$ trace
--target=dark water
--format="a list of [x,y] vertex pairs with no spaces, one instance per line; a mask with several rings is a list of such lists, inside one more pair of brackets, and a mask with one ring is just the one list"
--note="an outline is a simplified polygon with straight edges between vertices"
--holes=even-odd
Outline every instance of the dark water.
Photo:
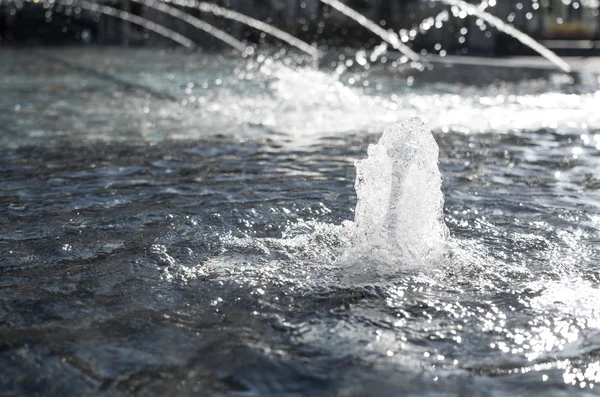
[[[39,58],[39,53],[0,51],[0,143],[0,388],[0,395],[56,395],[421,396],[598,395],[600,388],[600,129],[597,76],[588,76],[585,85],[575,86],[556,78],[475,87],[453,82],[419,82],[420,75],[374,71],[366,77],[352,69],[343,73],[339,85],[332,72],[274,73],[228,58],[129,51],[127,59],[119,50],[58,51],[52,55],[93,69],[105,63],[107,77]],[[446,203],[445,216],[452,235],[447,265],[416,269],[390,263],[397,275],[382,280],[347,279],[347,266],[335,260],[342,253],[355,204],[353,160],[365,157],[367,144],[377,141],[383,125],[407,114],[424,115],[439,145]],[[355,76],[371,83],[366,87],[349,89],[346,78]],[[418,81],[414,88],[406,87],[408,76]]]

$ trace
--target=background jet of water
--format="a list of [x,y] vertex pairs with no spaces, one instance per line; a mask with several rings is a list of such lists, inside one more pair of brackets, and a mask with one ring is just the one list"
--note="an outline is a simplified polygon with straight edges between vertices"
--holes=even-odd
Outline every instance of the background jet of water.
[[[89,11],[103,14],[128,22],[138,25],[176,42],[189,49],[193,49],[197,46],[193,41],[176,32],[157,23],[144,18],[119,9],[85,0],[57,0],[56,3],[67,7],[75,6]],[[242,53],[252,54],[253,49],[234,37],[208,23],[167,4],[158,1],[150,0],[131,0],[131,1],[159,11],[185,22],[205,32],[229,45]],[[0,0],[0,4],[3,2],[9,3],[10,1]],[[26,1],[37,4],[34,0],[27,0]]]
[[238,22],[254,28],[279,39],[300,50],[308,54],[314,58],[318,58],[320,55],[318,49],[286,32],[266,23],[250,17],[241,13],[222,7],[212,3],[204,2],[199,2],[195,0],[163,0],[166,2],[171,2],[177,5],[197,9],[205,13],[211,13],[220,17]]
[[197,9],[205,13],[209,13],[242,23],[255,28],[267,34],[271,35],[316,58],[320,56],[318,49],[303,41],[279,29],[268,24],[234,11],[206,2],[174,0],[157,1],[153,0],[130,0],[133,2],[140,4],[171,16],[176,19],[181,20],[199,29],[228,44],[242,53],[253,54],[253,48],[214,26],[187,13],[165,3],[172,3],[184,7]]
[[244,43],[212,25],[176,8],[162,2],[153,0],[130,0],[132,1],[146,6],[152,8],[169,15],[176,19],[181,20],[209,34],[243,53],[252,53],[253,51]]
[[396,33],[384,29],[356,11],[337,0],[319,0],[322,2],[329,5],[349,17],[353,19],[358,23],[372,32],[388,43],[395,49],[401,52],[413,61],[418,62],[420,61],[420,56],[410,48],[404,44],[402,42]]
[[436,1],[440,1],[448,5],[459,7],[470,15],[474,15],[493,26],[500,31],[511,36],[540,54],[566,73],[570,73],[572,70],[571,66],[549,49],[545,47],[528,35],[501,20],[497,17],[483,10],[472,4],[467,3],[463,0],[433,0]]
[[[102,14],[116,18],[142,27],[171,40],[189,49],[195,49],[196,45],[193,41],[174,31],[145,18],[108,6],[85,0],[55,0],[55,3],[67,7],[76,7],[93,12]],[[44,4],[38,3],[32,0],[24,0],[35,4]],[[9,3],[12,1],[0,0],[0,3]]]

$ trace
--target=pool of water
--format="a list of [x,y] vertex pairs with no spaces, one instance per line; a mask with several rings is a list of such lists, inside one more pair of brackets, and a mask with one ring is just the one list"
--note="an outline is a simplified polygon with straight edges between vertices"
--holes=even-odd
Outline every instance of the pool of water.
[[[100,48],[96,49],[0,49],[0,395],[54,395],[421,396],[598,395],[600,382],[600,82],[598,75],[584,73],[576,81],[559,74],[519,69],[441,65],[421,73],[391,62],[365,67],[352,54],[318,67],[282,52],[244,60],[231,55]],[[350,272],[344,257],[356,203],[354,161],[366,157],[367,145],[377,141],[384,127],[408,116],[418,116],[431,128],[440,150],[446,223],[451,233],[444,264],[386,263],[387,275]],[[381,267],[364,257],[362,268]]]

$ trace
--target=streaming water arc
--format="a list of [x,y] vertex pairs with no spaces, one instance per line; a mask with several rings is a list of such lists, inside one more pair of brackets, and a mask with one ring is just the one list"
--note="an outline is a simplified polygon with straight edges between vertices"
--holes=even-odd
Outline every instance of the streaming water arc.
[[397,34],[392,31],[388,31],[384,29],[364,16],[337,0],[319,0],[322,2],[334,8],[345,15],[353,19],[362,26],[366,28],[378,36],[389,44],[395,49],[401,52],[413,61],[417,62],[421,59],[419,55],[401,41]]
[[149,0],[130,0],[136,3],[144,5],[183,21],[196,28],[203,31],[212,36],[229,45],[239,51],[243,53],[247,52],[248,46],[244,43],[223,31],[210,24],[165,3],[159,1]]
[[[173,41],[189,49],[195,49],[196,45],[193,41],[182,35],[168,28],[142,17],[106,5],[102,5],[86,0],[57,0],[53,3],[68,7],[78,7],[85,10],[102,14],[116,18],[142,27]],[[0,0],[0,3],[11,3],[8,1]],[[32,0],[26,0],[26,1],[37,4]]]
[[528,35],[503,21],[499,18],[487,12],[480,9],[476,6],[468,3],[463,0],[434,0],[436,1],[440,1],[448,5],[458,7],[466,12],[470,15],[474,15],[493,26],[500,31],[518,40],[525,45],[529,47],[547,59],[559,68],[566,73],[570,73],[572,70],[571,66],[549,49],[538,42]]
[[190,0],[186,1],[180,0],[163,0],[164,2],[197,9],[205,13],[211,13],[220,17],[238,22],[254,28],[272,36],[308,54],[314,58],[318,58],[320,55],[318,49],[286,32],[273,26],[238,12],[207,2],[199,2],[195,0]]

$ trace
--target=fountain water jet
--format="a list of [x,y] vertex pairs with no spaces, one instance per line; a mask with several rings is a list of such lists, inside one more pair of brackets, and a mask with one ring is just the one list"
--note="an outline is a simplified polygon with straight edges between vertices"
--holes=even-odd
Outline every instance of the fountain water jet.
[[395,49],[399,51],[415,62],[420,62],[420,56],[410,48],[404,44],[402,42],[396,33],[384,29],[359,13],[337,0],[319,0],[322,2],[334,8],[345,15],[353,19],[362,26],[366,28],[378,36],[393,47]]
[[443,217],[444,196],[441,190],[442,177],[438,167],[438,146],[433,136],[419,118],[412,118],[387,128],[384,132],[378,144],[368,146],[368,158],[355,162],[357,173],[355,185],[358,200],[356,205],[354,227],[351,245],[342,256],[342,261],[370,268],[373,262],[383,264],[384,268],[378,267],[379,273],[397,272],[399,265],[403,267],[424,267],[441,258],[444,253],[449,232]]
[[[64,6],[71,7],[76,6],[92,12],[96,12],[116,18],[145,28],[174,41],[183,46],[190,49],[194,49],[196,45],[193,41],[178,33],[157,23],[142,17],[108,6],[99,4],[85,0],[57,0],[57,4]],[[166,4],[151,0],[130,0],[132,1],[157,10],[189,24],[207,33],[231,46],[242,53],[252,53],[249,46],[223,31],[210,24]],[[25,0],[36,4],[33,0]],[[5,0],[0,0],[1,3]]]
[[500,31],[518,40],[525,45],[529,47],[547,59],[559,68],[566,73],[571,73],[572,69],[571,66],[553,52],[533,39],[533,38],[501,20],[497,17],[483,10],[472,4],[467,3],[463,0],[433,0],[442,2],[445,4],[458,7],[466,12],[470,15],[474,15],[493,26]]
[[205,13],[211,13],[220,17],[238,22],[254,28],[279,39],[308,54],[314,58],[318,58],[320,54],[316,48],[286,32],[279,29],[268,24],[243,14],[217,5],[212,3],[204,2],[199,2],[195,0],[163,0],[164,2],[171,3],[181,6],[197,9]]
[[[195,49],[196,45],[193,41],[178,33],[170,29],[145,18],[106,5],[102,5],[86,0],[56,0],[54,4],[58,4],[67,7],[78,7],[85,10],[106,15],[140,26],[171,40],[189,49]],[[9,4],[13,0],[0,0],[0,4],[4,3]],[[38,3],[33,0],[24,0],[35,4],[43,4]]]
[[223,31],[210,24],[165,3],[153,0],[131,0],[131,1],[148,7],[171,16],[176,19],[183,21],[198,29],[203,31],[243,53],[252,53],[248,46],[244,43]]

